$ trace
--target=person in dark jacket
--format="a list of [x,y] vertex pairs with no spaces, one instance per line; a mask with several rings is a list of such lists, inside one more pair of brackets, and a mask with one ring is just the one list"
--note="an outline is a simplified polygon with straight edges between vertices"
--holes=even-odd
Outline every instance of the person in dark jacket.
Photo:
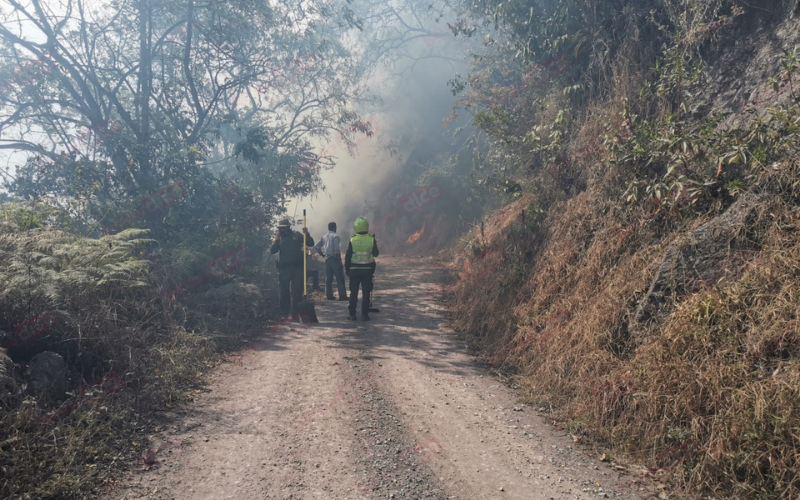
[[365,218],[359,216],[354,223],[354,229],[356,233],[351,239],[346,252],[345,263],[345,269],[350,281],[349,319],[355,320],[359,286],[360,284],[362,291],[362,319],[365,321],[369,320],[370,295],[372,290],[374,272],[376,267],[375,259],[379,254],[375,237],[368,235],[369,223]]
[[284,317],[288,315],[293,316],[298,313],[297,306],[302,299],[304,277],[303,260],[303,233],[306,235],[306,247],[313,247],[314,241],[307,229],[303,227],[303,232],[292,231],[289,219],[282,219],[278,225],[278,233],[270,249],[271,254],[279,253],[278,263],[280,294],[280,312]]

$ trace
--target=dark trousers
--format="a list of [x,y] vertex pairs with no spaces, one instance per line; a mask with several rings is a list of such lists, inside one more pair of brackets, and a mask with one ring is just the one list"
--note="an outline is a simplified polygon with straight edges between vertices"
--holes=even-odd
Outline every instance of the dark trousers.
[[347,297],[343,267],[340,256],[328,257],[325,262],[326,268],[326,295],[328,299],[334,299],[333,287],[332,283],[335,275],[338,290],[339,300],[345,300]]
[[301,264],[289,267],[279,270],[280,302],[280,313],[284,316],[297,314],[297,305],[302,300],[303,286],[303,268]]
[[358,298],[358,291],[360,285],[362,290],[362,315],[368,315],[370,304],[370,295],[372,290],[374,270],[369,269],[351,269],[349,272],[350,288],[349,311],[351,315],[355,315]]

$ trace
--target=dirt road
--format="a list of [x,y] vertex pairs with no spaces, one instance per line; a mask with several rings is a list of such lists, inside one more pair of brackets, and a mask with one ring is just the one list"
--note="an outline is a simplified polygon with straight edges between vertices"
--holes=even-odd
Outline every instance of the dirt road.
[[424,499],[544,499],[637,498],[629,479],[620,476],[609,465],[589,457],[574,447],[572,437],[549,426],[535,410],[517,403],[513,393],[466,352],[462,342],[444,325],[441,305],[427,292],[445,277],[431,261],[383,259],[376,277],[378,293],[375,305],[381,308],[371,322],[349,322],[344,302],[318,302],[319,326],[278,325],[234,362],[220,367],[212,377],[210,392],[200,395],[175,427],[153,439],[158,468],[150,472],[130,471],[111,488],[106,498],[151,499],[346,499],[369,498]]

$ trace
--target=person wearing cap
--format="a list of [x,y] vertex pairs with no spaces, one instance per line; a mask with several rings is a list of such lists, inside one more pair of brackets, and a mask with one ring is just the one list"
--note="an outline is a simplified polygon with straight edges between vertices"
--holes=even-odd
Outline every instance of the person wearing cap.
[[362,290],[362,319],[365,321],[369,320],[370,294],[372,290],[374,272],[376,267],[375,259],[379,254],[375,237],[368,234],[369,222],[363,217],[358,217],[354,223],[354,229],[356,233],[350,240],[345,257],[345,269],[350,281],[349,319],[355,320],[359,286]]
[[288,315],[294,316],[297,312],[297,305],[302,299],[304,274],[303,259],[304,255],[303,240],[303,232],[306,236],[306,247],[313,247],[315,241],[304,227],[302,233],[292,230],[290,220],[285,218],[279,221],[277,235],[270,249],[271,254],[279,253],[277,266],[279,274],[280,298],[280,312],[284,317]]
[[337,226],[335,222],[328,223],[328,231],[317,243],[314,248],[321,256],[325,258],[326,280],[326,294],[327,300],[334,300],[333,286],[333,279],[335,275],[338,290],[339,300],[342,301],[348,300],[346,292],[344,272],[342,261],[340,241],[340,237],[336,234]]

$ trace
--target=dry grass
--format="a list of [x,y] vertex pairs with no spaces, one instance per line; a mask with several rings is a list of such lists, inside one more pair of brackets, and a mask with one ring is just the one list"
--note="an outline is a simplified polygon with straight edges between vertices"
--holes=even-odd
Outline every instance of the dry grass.
[[771,193],[759,217],[747,230],[761,246],[755,266],[742,259],[740,269],[690,295],[675,299],[663,322],[637,326],[631,317],[640,298],[647,289],[669,243],[704,221],[656,220],[620,208],[591,189],[553,207],[540,225],[521,221],[520,211],[535,202],[528,198],[497,212],[472,258],[471,268],[479,269],[493,249],[504,248],[503,264],[478,275],[467,273],[453,292],[454,325],[486,350],[496,368],[514,367],[517,379],[530,399],[554,406],[563,425],[607,444],[627,461],[644,465],[652,478],[669,482],[686,496],[706,495],[715,498],[758,499],[796,498],[800,493],[799,458],[800,432],[800,221],[797,184],[800,168],[763,172],[758,187]]
[[132,463],[149,444],[144,435],[158,424],[154,410],[165,410],[190,399],[189,388],[198,386],[204,373],[217,363],[212,342],[177,328],[169,330],[163,329],[158,334],[130,331],[126,338],[123,332],[116,332],[113,342],[130,349],[131,357],[127,363],[121,359],[112,375],[121,384],[105,392],[101,389],[85,398],[73,388],[73,394],[65,401],[49,407],[29,396],[13,410],[0,412],[0,459],[4,475],[0,482],[0,498],[94,498],[98,487],[127,463]]

